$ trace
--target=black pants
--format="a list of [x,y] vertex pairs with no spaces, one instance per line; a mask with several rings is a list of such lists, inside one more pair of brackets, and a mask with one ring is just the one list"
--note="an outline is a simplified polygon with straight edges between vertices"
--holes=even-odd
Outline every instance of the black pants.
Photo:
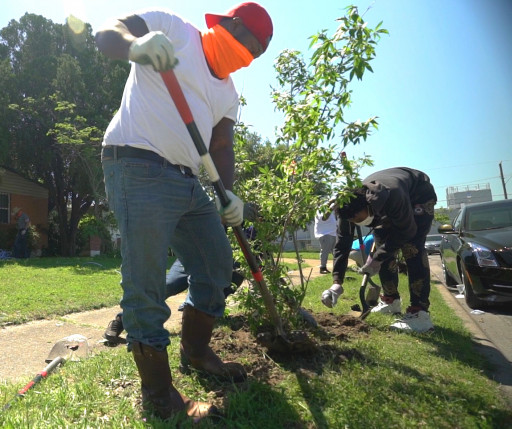
[[[410,298],[410,305],[414,307],[420,307],[427,312],[430,304],[429,298],[430,292],[430,269],[428,259],[428,255],[425,249],[425,245],[426,237],[430,231],[433,219],[433,213],[424,210],[423,213],[414,216],[417,227],[417,232],[413,238],[402,246],[401,250],[407,266]],[[396,257],[385,260],[382,265],[380,270],[379,275],[383,290],[385,295],[390,296],[398,297],[398,266]],[[385,241],[389,232],[386,228],[381,229],[377,228],[374,232],[375,239],[378,246]]]

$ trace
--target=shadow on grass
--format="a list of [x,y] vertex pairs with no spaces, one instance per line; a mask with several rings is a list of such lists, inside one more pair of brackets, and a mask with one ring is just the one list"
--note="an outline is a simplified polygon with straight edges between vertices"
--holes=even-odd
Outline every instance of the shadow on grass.
[[[434,335],[423,336],[422,340],[430,343],[435,346],[439,356],[449,360],[455,359],[479,371],[483,370],[483,374],[488,378],[508,388],[504,395],[512,410],[512,376],[512,366],[506,357],[496,348],[492,345],[487,345],[484,343],[489,341],[485,338],[477,338],[473,339],[470,335],[466,336],[447,328],[437,326]],[[477,350],[477,354],[473,353]]]

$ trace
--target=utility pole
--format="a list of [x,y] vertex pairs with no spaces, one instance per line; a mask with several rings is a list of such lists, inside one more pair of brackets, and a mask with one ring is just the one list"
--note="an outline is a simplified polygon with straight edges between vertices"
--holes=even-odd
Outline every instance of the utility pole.
[[504,194],[504,198],[505,200],[508,199],[507,194],[506,188],[506,184],[504,178],[502,166],[502,162],[500,162],[499,165],[500,171],[500,175],[502,183]]

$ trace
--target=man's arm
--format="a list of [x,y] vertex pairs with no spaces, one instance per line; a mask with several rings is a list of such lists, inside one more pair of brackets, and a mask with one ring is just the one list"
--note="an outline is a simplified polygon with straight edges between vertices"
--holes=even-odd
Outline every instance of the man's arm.
[[209,152],[217,170],[221,180],[226,190],[227,196],[230,201],[228,205],[223,208],[217,195],[216,199],[216,205],[222,218],[224,223],[229,226],[238,226],[242,224],[243,220],[244,205],[242,200],[232,192],[234,181],[234,152],[233,148],[234,130],[234,122],[224,117],[213,129]]
[[213,128],[209,151],[213,161],[218,171],[220,177],[224,185],[227,190],[232,190],[234,182],[234,151],[233,147],[234,135],[234,121],[225,117]]
[[137,38],[146,35],[149,31],[145,21],[137,15],[132,15],[127,17],[118,19],[111,22],[97,32],[95,37],[98,48],[105,55],[112,59],[116,59],[127,60],[130,46]]

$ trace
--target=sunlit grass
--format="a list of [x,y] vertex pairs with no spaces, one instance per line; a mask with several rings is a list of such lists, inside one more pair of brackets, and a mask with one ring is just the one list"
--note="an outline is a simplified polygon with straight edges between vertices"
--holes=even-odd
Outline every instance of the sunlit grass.
[[[512,413],[501,398],[497,384],[485,376],[486,362],[475,352],[471,338],[461,321],[446,304],[438,290],[433,286],[431,297],[431,315],[436,328],[435,332],[423,335],[399,333],[389,330],[394,316],[372,314],[365,320],[370,326],[369,333],[344,341],[334,341],[332,345],[352,352],[359,357],[341,362],[326,362],[316,366],[312,356],[312,368],[293,371],[277,364],[275,369],[285,380],[278,386],[271,386],[266,381],[251,377],[248,382],[229,391],[224,399],[224,416],[219,423],[204,422],[198,425],[182,422],[180,427],[271,428],[499,428],[511,427]],[[131,355],[120,347],[106,350],[82,362],[68,362],[0,415],[0,428],[151,428],[176,427],[180,422],[164,422],[140,414],[140,382]],[[111,292],[117,305],[118,296],[118,261],[102,262],[104,269],[88,268],[79,263],[43,264],[39,265],[3,264],[0,268],[0,284],[15,277],[18,291],[2,288],[6,303],[15,294],[21,303],[33,299],[34,289],[25,285],[21,279],[45,284],[54,301],[73,299],[75,307],[87,309],[104,295],[103,288]],[[179,342],[173,337],[169,350],[174,379],[180,390],[191,397],[204,400],[215,397],[217,389],[209,389],[201,377],[180,374],[177,370]],[[330,311],[340,315],[348,313],[352,304],[359,303],[358,293],[361,279],[357,273],[349,273],[339,305]],[[315,313],[326,311],[319,299],[321,292],[331,284],[330,276],[323,276],[310,281],[304,305]],[[19,385],[3,384],[0,388],[0,400],[5,404],[14,397]],[[18,314],[19,320],[27,320],[34,316],[34,310],[9,304],[10,312]],[[400,287],[404,310],[408,302],[407,279],[402,275]],[[49,298],[44,300],[47,315],[63,309],[60,305],[51,306]],[[74,291],[90,283],[105,285],[88,289],[89,297]],[[268,359],[262,351],[261,359]]]

